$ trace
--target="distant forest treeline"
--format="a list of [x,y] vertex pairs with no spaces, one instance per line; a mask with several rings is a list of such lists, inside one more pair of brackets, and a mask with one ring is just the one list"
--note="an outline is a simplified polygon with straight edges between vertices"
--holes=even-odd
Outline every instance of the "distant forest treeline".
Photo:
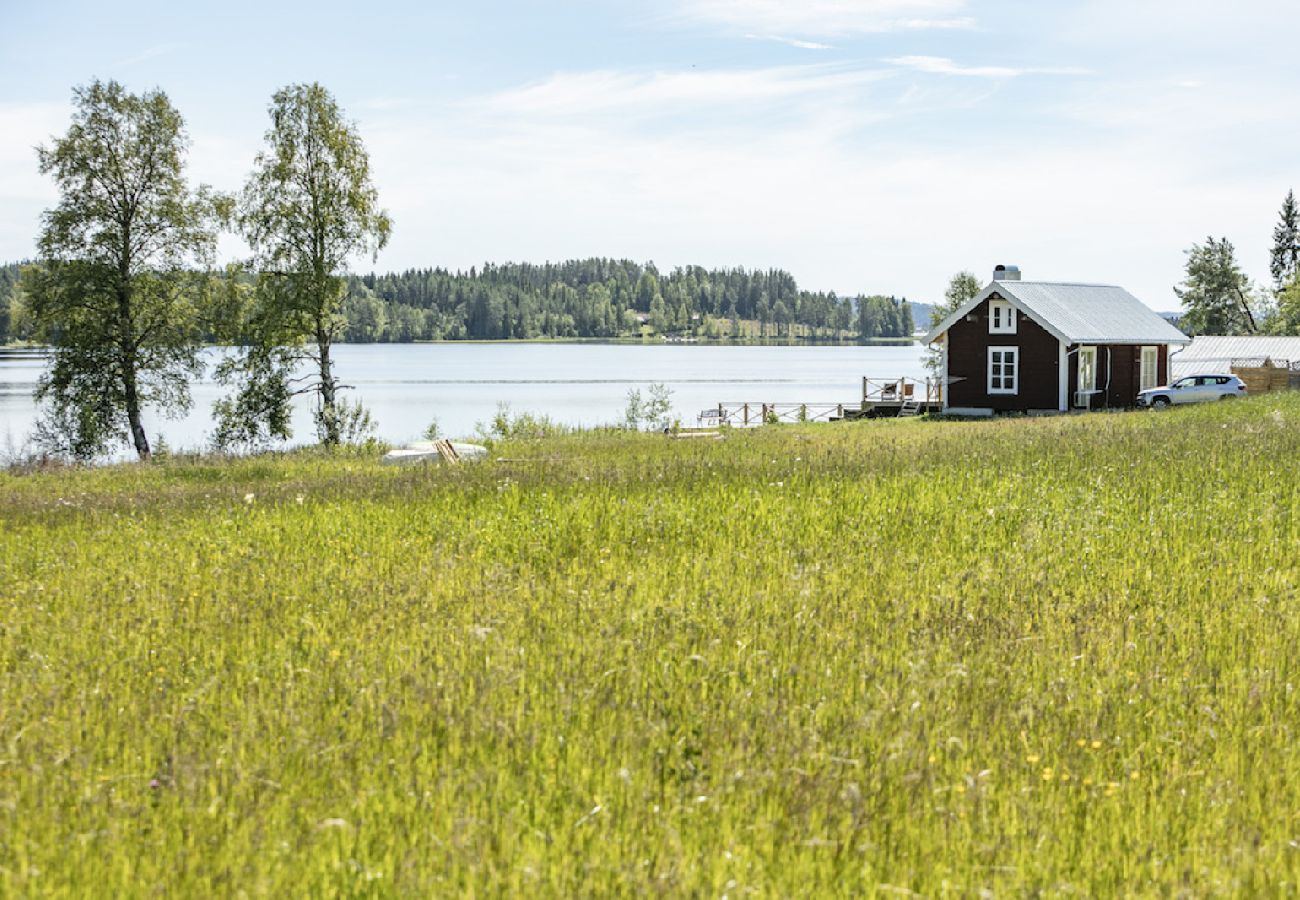
[[[488,264],[465,273],[436,268],[391,273],[348,276],[345,340],[352,342],[400,342],[473,339],[604,338],[655,335],[715,338],[794,338],[838,340],[909,337],[914,331],[914,307],[904,299],[882,296],[840,297],[834,293],[802,291],[791,274],[780,270],[714,269],[693,266],[661,272],[651,263],[595,258],[554,264]],[[25,338],[16,284],[19,264],[0,267],[0,343]]]
[[21,339],[24,335],[14,333],[13,323],[16,300],[16,287],[20,272],[20,264],[9,264],[0,267],[0,345],[16,340]]

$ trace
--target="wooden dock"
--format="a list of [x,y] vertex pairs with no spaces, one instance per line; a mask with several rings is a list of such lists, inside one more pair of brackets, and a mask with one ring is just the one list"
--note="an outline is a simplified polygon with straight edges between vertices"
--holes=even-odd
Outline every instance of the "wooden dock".
[[750,427],[766,424],[852,420],[867,418],[903,418],[941,411],[942,402],[939,386],[929,379],[923,382],[911,378],[883,379],[863,377],[862,400],[847,402],[755,402],[749,401],[721,402],[714,408],[702,411],[697,417],[699,427],[733,426]]

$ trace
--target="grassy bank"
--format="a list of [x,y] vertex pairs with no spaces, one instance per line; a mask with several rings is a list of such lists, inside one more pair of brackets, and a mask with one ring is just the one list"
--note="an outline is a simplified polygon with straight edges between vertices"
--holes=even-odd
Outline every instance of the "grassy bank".
[[1300,757],[1294,748],[1300,723],[1300,482],[1300,397],[1268,398],[1172,412],[975,423],[888,422],[761,429],[707,442],[608,433],[499,448],[510,463],[395,471],[363,458],[288,457],[0,477],[0,893],[386,894],[661,892],[863,895],[902,888],[919,892],[1266,893],[1293,891],[1300,873]]

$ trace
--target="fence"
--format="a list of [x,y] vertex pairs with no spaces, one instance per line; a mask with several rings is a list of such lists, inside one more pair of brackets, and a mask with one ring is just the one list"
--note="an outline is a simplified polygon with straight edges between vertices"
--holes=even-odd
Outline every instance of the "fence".
[[863,377],[863,402],[869,404],[885,404],[902,403],[923,400],[928,404],[940,402],[942,398],[938,380],[927,379],[923,382],[913,378],[879,379]]
[[1230,371],[1244,382],[1249,394],[1255,395],[1291,389],[1300,388],[1300,364],[1268,359],[1260,360],[1256,359],[1246,360],[1233,360]]
[[830,421],[844,417],[845,405],[841,403],[776,403],[722,402],[714,409],[704,410],[697,418],[699,426],[724,425],[744,427],[754,425],[801,422]]

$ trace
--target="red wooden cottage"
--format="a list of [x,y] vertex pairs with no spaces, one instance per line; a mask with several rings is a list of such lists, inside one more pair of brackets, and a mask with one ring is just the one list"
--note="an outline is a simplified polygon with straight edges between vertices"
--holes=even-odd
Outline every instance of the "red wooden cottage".
[[1017,267],[998,266],[991,284],[938,325],[925,339],[940,346],[942,354],[943,409],[952,414],[985,414],[1001,411],[1058,411],[1132,407],[1140,390],[1167,382],[1170,348],[1191,342],[1182,332],[1120,287],[1089,284],[1022,281]]

